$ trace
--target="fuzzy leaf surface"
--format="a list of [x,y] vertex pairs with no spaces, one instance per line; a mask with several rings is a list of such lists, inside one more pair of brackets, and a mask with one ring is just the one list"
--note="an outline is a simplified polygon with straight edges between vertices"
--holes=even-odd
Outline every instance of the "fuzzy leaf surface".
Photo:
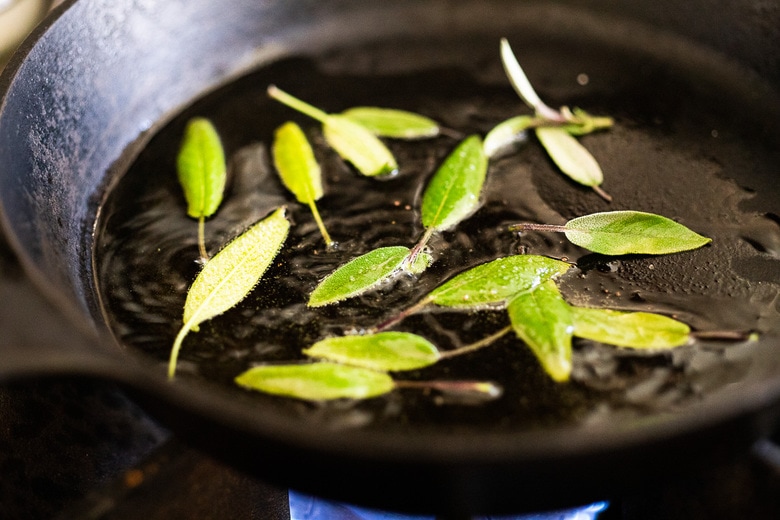
[[503,305],[510,299],[521,293],[532,290],[547,280],[554,278],[569,270],[571,266],[568,263],[538,255],[515,255],[497,259],[477,266],[457,275],[432,291],[425,299],[439,306],[458,308],[464,308]]
[[548,280],[532,290],[520,294],[509,301],[507,310],[512,327],[515,333],[533,352],[548,375],[557,382],[564,382],[569,379],[572,368],[572,344],[573,322],[571,308],[561,295],[554,281]]
[[409,248],[402,246],[390,246],[376,249],[349,261],[324,278],[312,292],[308,303],[309,307],[318,307],[334,303],[352,297],[357,296],[375,288],[383,282],[387,280],[402,268],[403,264],[410,252]]
[[410,333],[390,331],[366,335],[355,335],[327,338],[316,343],[302,352],[308,356],[344,364],[382,371],[400,371],[418,369],[434,364],[440,359],[439,351],[430,341],[418,335]]
[[409,140],[423,139],[437,136],[440,130],[437,122],[425,116],[404,110],[375,107],[355,107],[342,112],[342,115],[366,128],[376,136]]
[[539,127],[534,130],[537,137],[553,161],[563,173],[575,181],[586,186],[599,186],[603,181],[603,173],[598,163],[588,150],[563,127]]
[[594,252],[609,255],[638,254],[666,254],[695,249],[707,245],[711,240],[668,218],[656,214],[634,211],[615,211],[596,213],[572,219],[565,224],[565,235],[573,243]]
[[689,341],[690,327],[684,323],[669,317],[654,313],[619,311],[606,309],[578,308],[572,308],[575,336],[612,345],[640,349],[665,349],[677,347],[685,344]]
[[183,190],[187,205],[187,215],[193,218],[209,217],[215,213],[222,201],[226,178],[226,166],[224,152],[218,133],[211,122],[207,119],[198,117],[192,119],[188,122],[177,158],[177,166],[178,178]]
[[363,368],[325,362],[317,363],[286,365],[269,365],[253,367],[235,378],[237,384],[245,388],[271,394],[313,401],[321,401],[339,399],[364,399],[378,396],[394,390],[394,382],[388,374]]
[[398,165],[392,153],[379,138],[366,128],[343,115],[328,115],[323,122],[323,133],[327,142],[343,159],[349,162],[362,174],[368,176],[390,175],[398,172]]
[[421,212],[423,226],[440,231],[452,228],[474,212],[479,204],[480,195],[487,171],[488,162],[479,136],[473,135],[463,140],[448,156],[435,173],[426,188],[423,196]]

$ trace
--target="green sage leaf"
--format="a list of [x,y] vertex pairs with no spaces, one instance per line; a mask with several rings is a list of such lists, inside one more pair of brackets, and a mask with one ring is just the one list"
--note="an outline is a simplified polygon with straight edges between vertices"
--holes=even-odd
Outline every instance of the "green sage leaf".
[[287,122],[276,129],[272,149],[273,160],[280,177],[285,187],[295,195],[298,202],[305,204],[311,204],[323,196],[323,191],[320,167],[316,160],[313,150],[301,128],[295,122]]
[[[364,293],[375,288],[389,279],[402,269],[410,252],[409,248],[401,246],[391,246],[373,250],[350,261],[343,265],[323,279],[310,295],[308,305],[313,308],[338,302]],[[428,254],[426,259],[430,264],[430,258]]]
[[588,150],[577,141],[564,127],[536,127],[535,132],[537,137],[553,161],[563,173],[578,183],[591,187],[600,185],[603,181],[603,173],[598,163]]
[[479,136],[472,135],[461,142],[445,160],[436,172],[426,188],[423,196],[421,212],[423,227],[439,231],[450,229],[474,212],[478,206],[480,194],[487,170],[487,159]]
[[183,190],[187,205],[187,214],[193,218],[202,218],[211,216],[216,212],[222,201],[226,178],[226,166],[223,148],[218,134],[212,123],[206,118],[193,118],[187,123],[182,144],[177,159],[178,178]]
[[323,191],[320,167],[316,160],[313,149],[301,128],[295,122],[287,122],[279,127],[275,132],[272,148],[273,160],[283,184],[295,195],[298,202],[308,205],[325,241],[330,246],[333,242],[322,220],[315,202],[323,196]]
[[422,139],[438,136],[440,129],[438,123],[430,118],[415,113],[402,110],[376,107],[355,107],[342,112],[343,116],[363,126],[377,136],[409,140]]
[[504,69],[509,80],[515,90],[522,100],[540,116],[551,121],[563,121],[562,114],[558,111],[547,106],[540,98],[532,86],[529,79],[520,65],[506,38],[502,38],[500,44],[500,53]]
[[392,331],[366,335],[355,335],[329,338],[319,341],[302,352],[307,356],[350,365],[381,371],[402,371],[422,368],[436,363],[440,358],[439,352],[435,346],[425,338],[412,333]]
[[537,255],[516,255],[497,259],[474,267],[454,277],[429,293],[425,300],[440,306],[459,308],[505,305],[507,300],[535,288],[545,281],[556,277],[570,269],[571,265],[561,261]]
[[596,213],[572,219],[565,224],[565,235],[573,243],[594,252],[609,255],[636,254],[667,254],[699,248],[711,242],[710,238],[699,235],[686,227],[668,218],[654,214],[635,211],[615,211]]
[[571,308],[563,298],[554,281],[547,280],[532,290],[517,295],[508,302],[507,309],[511,325],[515,333],[533,352],[548,375],[557,382],[564,382],[569,379],[572,367],[572,346],[573,320]]
[[539,120],[537,117],[526,115],[520,115],[506,120],[500,123],[490,130],[485,137],[483,144],[483,148],[486,155],[490,159],[499,157],[506,154],[527,141],[527,130],[536,126]]
[[290,225],[285,216],[285,210],[280,208],[233,240],[205,264],[189,289],[184,307],[183,325],[175,340],[171,353],[169,368],[169,378],[175,375],[176,362],[182,342],[189,331],[197,331],[199,324],[228,310],[244,299],[257,283],[278,253],[288,234]]
[[389,150],[376,136],[363,126],[342,115],[331,115],[295,97],[273,85],[267,87],[269,96],[290,107],[322,123],[323,127],[323,133],[330,146],[345,160],[351,163],[362,174],[367,176],[388,175],[396,173],[398,168],[395,158]]
[[686,344],[690,337],[690,327],[684,323],[669,317],[653,313],[620,311],[605,309],[595,309],[574,307],[572,311],[574,327],[574,335],[580,337],[612,345],[640,349],[665,349],[672,348]]
[[392,391],[395,386],[391,377],[385,373],[363,368],[323,362],[319,363],[288,365],[270,365],[253,367],[235,378],[237,384],[248,389],[276,395],[314,401],[320,401],[338,399],[364,399],[378,396]]

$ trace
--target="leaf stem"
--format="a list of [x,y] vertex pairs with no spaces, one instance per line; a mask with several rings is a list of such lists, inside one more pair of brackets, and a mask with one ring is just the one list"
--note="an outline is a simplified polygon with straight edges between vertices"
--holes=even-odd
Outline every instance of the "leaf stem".
[[691,337],[701,340],[732,341],[746,341],[754,337],[754,333],[750,331],[720,330],[714,330],[712,331],[692,331],[690,334]]
[[168,369],[168,380],[174,380],[178,357],[184,339],[190,330],[190,324],[188,322],[182,326],[175,339],[170,355]]
[[314,218],[326,244],[327,248],[333,248],[335,244],[328,232],[320,215],[317,207],[315,202],[313,200],[309,202],[309,206]]
[[424,234],[418,242],[412,249],[409,254],[406,261],[406,266],[412,266],[416,260],[418,255],[420,254],[427,243],[435,230],[432,226],[431,228],[427,228]]
[[415,304],[402,311],[398,314],[374,327],[367,332],[374,333],[382,331],[393,326],[402,321],[407,317],[417,312],[430,303],[430,299],[426,297]]
[[539,231],[558,232],[560,233],[568,231],[566,227],[562,225],[544,224],[536,223],[527,223],[519,223],[508,226],[510,231]]
[[209,256],[206,250],[205,241],[205,216],[201,215],[198,222],[198,241],[199,253],[202,259],[205,261],[209,259]]
[[512,331],[512,326],[506,326],[506,327],[489,336],[471,344],[452,350],[443,352],[439,355],[442,359],[455,357],[475,351],[490,345],[508,333]]
[[602,197],[602,198],[608,202],[612,202],[613,199],[611,195],[605,191],[598,185],[595,185],[591,187],[595,192],[597,194]]
[[328,116],[327,113],[295,97],[273,85],[269,85],[267,92],[270,97],[322,123],[323,123]]
[[424,389],[433,389],[445,392],[449,392],[475,394],[480,394],[492,398],[500,397],[503,393],[501,387],[492,382],[486,381],[458,380],[460,381],[423,381],[398,380],[394,381],[396,388]]

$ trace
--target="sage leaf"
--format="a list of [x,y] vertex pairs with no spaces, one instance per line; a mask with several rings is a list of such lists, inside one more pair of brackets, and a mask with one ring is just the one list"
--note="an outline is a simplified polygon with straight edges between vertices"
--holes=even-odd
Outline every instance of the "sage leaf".
[[487,171],[487,159],[479,136],[473,135],[463,140],[448,156],[437,170],[425,189],[422,201],[421,214],[423,226],[430,230],[441,231],[452,228],[475,211],[478,206],[481,191]]
[[323,123],[323,133],[330,146],[345,160],[351,163],[362,174],[368,176],[393,175],[398,172],[398,164],[389,149],[372,133],[361,125],[344,116],[336,115],[329,115]]
[[325,227],[315,203],[323,196],[323,190],[321,176],[321,169],[315,157],[313,150],[301,128],[295,122],[286,122],[275,130],[272,152],[274,163],[284,186],[293,193],[298,201],[309,206],[326,243],[330,246],[333,242]]
[[533,116],[525,115],[521,115],[505,120],[494,127],[486,134],[483,144],[484,153],[490,159],[496,158],[506,154],[527,141],[527,130],[536,126],[539,119]]
[[440,358],[439,352],[435,346],[425,338],[412,333],[391,331],[365,335],[355,335],[327,338],[316,343],[303,351],[305,355],[316,358],[381,371],[402,371],[422,368],[436,363]]
[[[313,307],[318,307],[338,302],[364,293],[377,287],[384,282],[388,280],[403,268],[410,252],[409,248],[402,246],[391,246],[378,248],[356,258],[341,266],[322,280],[310,295],[308,306]],[[430,262],[430,256],[426,255],[425,261]]]
[[201,257],[208,258],[205,243],[205,219],[215,213],[222,201],[227,176],[224,152],[220,138],[214,126],[208,119],[198,117],[190,120],[186,126],[182,144],[177,157],[177,174],[187,205],[187,215],[198,220],[198,244]]
[[574,307],[572,311],[574,327],[574,335],[580,337],[612,345],[640,349],[665,349],[672,348],[686,344],[690,338],[690,327],[684,323],[669,317],[654,313],[621,311],[612,310]]
[[529,79],[520,65],[506,38],[502,38],[500,42],[500,53],[503,67],[510,82],[513,87],[522,100],[540,116],[552,121],[563,121],[564,119],[561,113],[545,104],[540,98],[532,86]]
[[615,211],[596,213],[572,219],[564,225],[566,237],[573,243],[594,252],[609,255],[638,254],[666,254],[695,249],[710,243],[711,239],[700,235],[671,219],[655,214],[636,211]]
[[267,90],[269,96],[286,105],[322,123],[323,127],[323,133],[330,146],[345,160],[349,162],[362,174],[367,176],[390,175],[397,173],[398,165],[392,153],[376,136],[363,126],[342,115],[331,115],[295,97],[271,84]]
[[515,255],[497,259],[477,266],[457,275],[432,291],[424,300],[440,306],[458,308],[484,307],[488,306],[505,305],[507,300],[535,288],[545,281],[556,277],[570,269],[571,265],[561,261],[537,255]]
[[174,377],[179,350],[186,335],[191,331],[197,331],[199,324],[228,310],[244,299],[257,283],[278,253],[288,234],[290,225],[285,216],[285,208],[281,208],[251,227],[232,241],[206,263],[190,287],[185,301],[182,326],[175,340],[170,357],[168,374],[170,379]]
[[586,186],[592,187],[600,185],[603,181],[603,173],[598,163],[586,148],[563,127],[536,127],[535,132],[537,137],[553,161],[563,173],[575,181]]
[[384,137],[408,140],[424,139],[438,136],[440,129],[437,122],[425,116],[404,110],[374,107],[354,107],[342,112],[343,116],[361,125],[379,137]]
[[178,178],[183,190],[187,205],[187,214],[193,218],[209,217],[215,213],[222,201],[226,178],[226,166],[224,153],[220,138],[213,124],[207,119],[198,117],[190,120],[186,127],[181,147],[177,159]]
[[533,352],[548,375],[557,382],[564,382],[569,379],[572,368],[572,348],[573,320],[571,308],[563,298],[554,281],[548,280],[531,290],[513,297],[506,306],[511,325],[515,333]]
[[386,373],[363,368],[332,363],[317,363],[286,365],[269,365],[253,367],[235,378],[237,384],[245,388],[271,394],[313,401],[321,401],[339,399],[365,399],[388,393],[395,388],[392,378]]

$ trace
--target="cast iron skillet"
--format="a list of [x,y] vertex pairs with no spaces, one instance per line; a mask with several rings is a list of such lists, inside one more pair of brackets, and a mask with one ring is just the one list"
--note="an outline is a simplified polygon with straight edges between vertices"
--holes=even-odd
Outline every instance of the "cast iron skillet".
[[[55,305],[41,308],[41,318],[51,321],[49,341],[35,341],[35,335],[3,349],[0,373],[4,379],[67,374],[105,378],[125,384],[152,413],[199,447],[273,482],[334,498],[388,509],[453,514],[516,512],[602,499],[631,486],[652,483],[683,465],[703,464],[741,451],[771,430],[780,409],[780,356],[773,353],[779,338],[768,333],[754,350],[756,356],[732,383],[702,394],[701,402],[673,413],[653,414],[634,420],[613,419],[593,428],[575,425],[529,431],[415,431],[333,430],[304,422],[294,416],[253,408],[226,391],[183,378],[169,384],[159,366],[110,340],[102,320],[93,273],[93,231],[106,190],[153,134],[192,101],[266,63],[288,56],[316,56],[333,47],[380,41],[444,41],[457,31],[462,41],[504,35],[517,38],[542,25],[550,35],[578,31],[583,40],[641,49],[650,43],[714,81],[710,63],[722,61],[722,52],[732,53],[745,78],[733,95],[761,98],[766,111],[743,115],[755,121],[757,147],[777,146],[778,41],[776,33],[778,12],[747,2],[736,7],[651,2],[634,6],[599,1],[555,4],[522,2],[398,1],[371,4],[359,1],[280,2],[247,0],[177,2],[81,0],[63,5],[24,46],[3,75],[4,100],[0,110],[0,193],[5,228],[29,274]],[[765,198],[764,211],[777,213],[774,173],[745,174],[739,181]],[[751,268],[759,281],[776,282],[777,259],[768,255]]]

